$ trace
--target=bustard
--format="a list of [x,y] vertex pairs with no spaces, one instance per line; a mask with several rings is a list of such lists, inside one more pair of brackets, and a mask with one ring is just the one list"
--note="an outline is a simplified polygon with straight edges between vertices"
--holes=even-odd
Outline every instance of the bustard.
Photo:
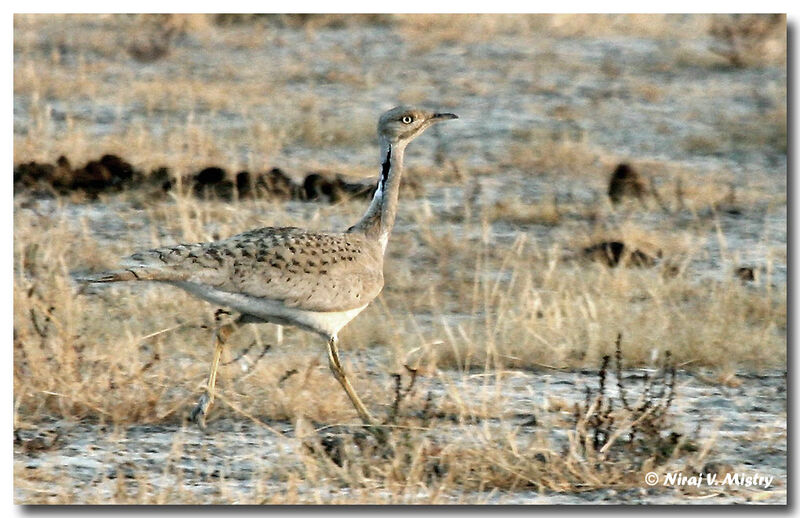
[[452,113],[437,113],[401,106],[385,112],[379,119],[378,130],[381,158],[381,170],[374,196],[361,220],[344,232],[314,232],[292,227],[281,228],[269,227],[251,230],[220,241],[170,246],[134,253],[123,262],[127,268],[93,275],[83,279],[88,282],[153,281],[174,285],[206,301],[233,309],[241,314],[235,322],[222,325],[216,330],[214,354],[205,390],[190,418],[202,428],[213,402],[218,365],[225,341],[239,323],[272,323],[295,326],[322,336],[327,342],[330,369],[347,394],[361,419],[367,426],[376,423],[347,378],[339,357],[337,336],[340,330],[368,306],[382,290],[384,253],[395,221],[405,148],[411,141],[434,123],[458,118]]

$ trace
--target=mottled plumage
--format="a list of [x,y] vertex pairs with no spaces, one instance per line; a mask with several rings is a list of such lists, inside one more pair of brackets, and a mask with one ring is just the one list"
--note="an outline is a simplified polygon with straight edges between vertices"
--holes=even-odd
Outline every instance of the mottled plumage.
[[139,280],[170,282],[180,281],[210,286],[223,291],[279,301],[288,307],[324,312],[347,310],[362,306],[373,300],[383,288],[383,253],[376,241],[367,239],[362,233],[315,233],[292,227],[280,228],[266,227],[245,232],[217,242],[175,245],[136,253],[124,260],[128,268],[118,274],[124,275],[128,273]]
[[[268,322],[293,325],[319,334],[327,339],[331,369],[344,388],[364,422],[369,424],[373,421],[347,379],[339,361],[336,342],[338,331],[375,299],[383,288],[383,256],[395,219],[405,146],[434,122],[456,118],[453,114],[439,114],[399,106],[383,114],[379,121],[378,132],[381,145],[381,172],[373,199],[361,220],[344,232],[312,232],[293,227],[266,227],[248,231],[220,241],[169,246],[136,253],[124,260],[125,268],[95,275],[85,279],[90,282],[149,281],[171,284],[211,303],[228,307],[242,313],[238,323]],[[212,402],[218,362],[224,340],[233,328],[227,324],[218,331],[214,359],[207,389],[193,415],[201,426]]]

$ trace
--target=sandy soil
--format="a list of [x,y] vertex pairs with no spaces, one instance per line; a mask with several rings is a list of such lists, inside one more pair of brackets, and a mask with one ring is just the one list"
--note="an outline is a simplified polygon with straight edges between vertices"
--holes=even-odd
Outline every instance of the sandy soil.
[[[16,502],[57,502],[66,494],[78,501],[102,501],[123,483],[132,498],[141,490],[184,501],[255,503],[288,499],[284,472],[300,468],[303,442],[296,437],[294,423],[242,419],[211,419],[206,434],[190,424],[170,424],[119,426],[57,420],[38,424],[35,429],[19,431],[14,450],[14,470],[27,472],[15,488]],[[417,495],[405,495],[403,502],[538,504],[637,503],[683,504],[786,503],[786,378],[780,373],[755,375],[739,375],[740,385],[732,388],[708,383],[699,375],[679,374],[676,386],[678,395],[672,409],[673,430],[693,436],[699,445],[713,444],[714,460],[699,468],[708,473],[736,473],[774,477],[769,486],[702,486],[699,491],[662,481],[655,486],[632,490],[608,489],[576,493],[526,492],[466,492],[454,490],[434,496],[422,490]],[[530,419],[559,400],[580,401],[585,385],[594,383],[594,372],[567,373],[511,371],[504,374],[501,386],[481,375],[447,376],[465,397],[479,399],[501,387],[505,415],[501,421],[490,419],[458,424],[446,419],[433,422],[431,436],[440,441],[468,441],[481,436],[484,426],[503,426],[529,433],[537,431]],[[340,500],[358,489],[342,487],[333,481],[325,487],[311,486],[300,481],[291,490],[300,501],[321,503]],[[417,386],[417,391],[440,393],[448,390],[438,378],[421,378]],[[623,376],[628,382],[642,378],[644,371],[626,371]],[[609,379],[610,395],[616,395],[614,376]],[[48,475],[37,482],[36,470]],[[690,477],[697,472],[687,469],[684,473]],[[330,428],[320,425],[320,435]],[[556,445],[565,437],[555,435]]]

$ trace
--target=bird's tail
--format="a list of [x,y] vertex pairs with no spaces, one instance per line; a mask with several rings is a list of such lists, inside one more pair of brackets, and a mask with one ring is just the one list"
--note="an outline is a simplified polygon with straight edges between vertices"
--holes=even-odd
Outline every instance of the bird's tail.
[[154,274],[145,269],[130,268],[130,269],[115,270],[91,274],[81,274],[74,276],[77,281],[85,283],[106,283],[132,281],[149,280],[154,280]]

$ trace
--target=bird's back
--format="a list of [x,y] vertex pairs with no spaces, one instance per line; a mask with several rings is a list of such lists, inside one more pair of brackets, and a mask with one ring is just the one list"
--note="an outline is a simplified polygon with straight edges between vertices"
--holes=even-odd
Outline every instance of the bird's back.
[[229,293],[275,301],[286,307],[319,312],[345,311],[365,306],[379,294],[383,286],[383,255],[379,244],[359,233],[325,233],[311,232],[292,227],[280,228],[266,227],[245,232],[220,241],[169,246],[136,253],[125,260],[127,269],[95,276],[94,282],[109,282],[125,280],[149,280],[181,285],[191,284]]

